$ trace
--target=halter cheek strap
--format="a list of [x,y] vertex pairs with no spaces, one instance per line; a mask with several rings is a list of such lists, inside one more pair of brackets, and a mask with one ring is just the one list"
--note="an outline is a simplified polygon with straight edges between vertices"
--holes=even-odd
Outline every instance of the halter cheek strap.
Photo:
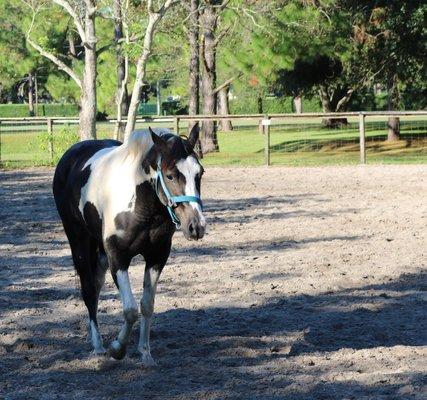
[[166,207],[174,224],[179,228],[180,224],[180,220],[174,211],[174,208],[176,208],[177,204],[187,202],[194,202],[199,204],[202,209],[203,207],[202,202],[200,196],[188,196],[186,195],[172,196],[165,183],[161,169],[161,159],[160,157],[157,164],[156,179],[156,192],[159,197],[159,190],[158,186],[159,182],[167,199],[167,203]]

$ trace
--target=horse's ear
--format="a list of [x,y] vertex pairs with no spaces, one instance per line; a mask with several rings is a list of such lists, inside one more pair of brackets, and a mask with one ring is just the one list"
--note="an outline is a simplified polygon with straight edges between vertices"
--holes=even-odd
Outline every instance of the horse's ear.
[[149,127],[149,131],[151,135],[152,140],[156,149],[157,150],[161,153],[165,153],[167,149],[167,144],[165,140],[159,136]]
[[192,152],[199,138],[199,124],[200,123],[196,122],[190,132],[188,139],[188,145]]

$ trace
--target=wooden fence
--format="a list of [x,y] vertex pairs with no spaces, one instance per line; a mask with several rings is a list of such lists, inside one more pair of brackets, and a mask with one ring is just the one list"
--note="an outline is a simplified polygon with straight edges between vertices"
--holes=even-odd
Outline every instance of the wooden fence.
[[[264,161],[265,165],[270,165],[270,127],[273,121],[284,121],[321,118],[323,119],[354,118],[358,119],[359,133],[359,141],[360,163],[365,165],[366,161],[366,147],[365,136],[366,126],[365,121],[367,117],[397,117],[420,116],[427,116],[427,110],[419,111],[385,111],[363,112],[326,113],[276,114],[257,114],[235,115],[184,115],[164,116],[142,117],[137,118],[136,122],[141,123],[172,122],[174,133],[179,133],[181,122],[208,121],[221,121],[225,120],[238,121],[256,121],[264,137]],[[47,132],[53,136],[53,125],[76,124],[80,123],[77,118],[61,117],[27,117],[23,118],[4,118],[0,119],[0,129],[2,125],[35,125],[46,124]],[[107,119],[107,122],[114,123],[118,121],[114,119]],[[48,150],[53,153],[52,144]],[[126,122],[125,118],[122,122]]]

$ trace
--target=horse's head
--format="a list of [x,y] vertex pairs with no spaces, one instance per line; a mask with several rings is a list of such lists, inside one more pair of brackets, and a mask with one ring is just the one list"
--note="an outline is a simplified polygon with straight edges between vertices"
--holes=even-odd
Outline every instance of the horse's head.
[[191,131],[187,140],[175,135],[165,136],[159,136],[150,128],[149,128],[157,155],[157,162],[156,166],[157,170],[157,193],[160,200],[168,209],[172,219],[177,225],[181,225],[185,237],[189,240],[197,240],[204,237],[206,222],[202,212],[202,205],[200,194],[201,179],[204,171],[194,151],[194,147],[198,139],[199,133],[198,123],[196,124]]

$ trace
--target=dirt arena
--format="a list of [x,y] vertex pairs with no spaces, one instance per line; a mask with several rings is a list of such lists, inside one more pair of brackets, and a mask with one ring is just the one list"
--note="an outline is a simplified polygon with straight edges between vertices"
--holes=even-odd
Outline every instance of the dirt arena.
[[[50,188],[53,169],[0,172],[0,399],[216,399],[427,399],[426,257],[427,253],[427,166],[353,166],[318,168],[207,168],[202,188],[210,231],[201,242],[187,242],[180,233],[176,234],[172,254],[159,282],[152,336],[152,354],[160,366],[145,370],[139,362],[136,346],[138,331],[136,326],[126,359],[119,361],[90,355],[91,346],[86,339],[87,314],[78,289],[67,242],[55,210]],[[106,346],[115,337],[122,323],[121,305],[117,291],[109,275],[100,300],[99,322]],[[137,258],[131,269],[134,293],[140,301],[144,260]]]

